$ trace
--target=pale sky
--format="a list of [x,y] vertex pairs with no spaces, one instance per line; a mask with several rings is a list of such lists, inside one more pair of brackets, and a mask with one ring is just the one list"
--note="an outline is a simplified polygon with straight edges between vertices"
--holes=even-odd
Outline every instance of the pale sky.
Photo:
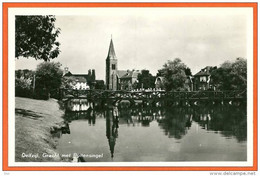
[[[233,60],[239,57],[247,57],[247,20],[246,16],[239,12],[231,13],[212,13],[208,10],[207,13],[172,13],[157,13],[153,11],[150,13],[136,13],[130,12],[123,15],[114,13],[107,13],[95,15],[74,16],[70,15],[64,16],[57,16],[56,27],[61,28],[61,33],[58,40],[61,44],[60,48],[61,54],[54,61],[59,61],[63,67],[67,66],[72,73],[87,73],[89,69],[96,69],[96,78],[105,80],[105,60],[107,56],[111,35],[112,33],[115,50],[118,60],[118,66],[119,70],[135,69],[148,69],[154,76],[166,61],[179,57],[191,70],[195,75],[198,71],[206,66],[218,66],[226,60]],[[16,69],[35,69],[38,63],[33,59],[26,59],[22,58],[16,61]]]

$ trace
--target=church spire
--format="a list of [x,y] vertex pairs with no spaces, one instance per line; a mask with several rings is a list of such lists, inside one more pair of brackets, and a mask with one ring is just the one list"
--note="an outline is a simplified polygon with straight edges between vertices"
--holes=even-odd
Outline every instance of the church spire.
[[113,43],[112,36],[111,34],[111,39],[109,49],[107,58],[108,60],[111,59],[116,59],[116,56]]

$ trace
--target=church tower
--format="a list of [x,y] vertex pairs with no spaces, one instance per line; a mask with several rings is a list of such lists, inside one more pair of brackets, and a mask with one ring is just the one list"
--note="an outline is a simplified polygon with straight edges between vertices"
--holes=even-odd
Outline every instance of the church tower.
[[117,72],[118,68],[117,64],[117,60],[115,52],[113,42],[111,37],[111,39],[108,54],[107,58],[106,59],[106,88],[109,90],[117,90],[118,81],[117,78]]

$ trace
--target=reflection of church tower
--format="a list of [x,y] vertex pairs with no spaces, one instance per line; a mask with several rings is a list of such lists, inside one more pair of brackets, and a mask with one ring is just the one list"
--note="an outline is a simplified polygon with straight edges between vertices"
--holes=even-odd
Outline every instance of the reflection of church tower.
[[116,138],[118,137],[118,117],[113,116],[113,112],[111,110],[107,110],[109,111],[106,111],[106,135],[108,139],[110,151],[111,152],[111,156],[113,159],[114,155],[114,150],[116,142]]
[[117,60],[113,44],[112,37],[111,39],[108,54],[107,58],[106,59],[106,86],[108,90],[117,90],[117,72],[118,68],[117,64]]

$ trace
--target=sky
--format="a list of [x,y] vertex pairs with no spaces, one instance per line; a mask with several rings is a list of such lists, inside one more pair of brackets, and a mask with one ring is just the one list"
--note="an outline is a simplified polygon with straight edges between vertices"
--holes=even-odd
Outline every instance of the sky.
[[[56,26],[62,30],[58,40],[61,44],[60,48],[61,52],[57,59],[52,60],[61,63],[63,68],[68,67],[71,72],[75,74],[87,74],[89,69],[96,69],[96,78],[105,80],[105,62],[108,52],[111,35],[113,40],[114,46],[118,61],[118,66],[119,70],[135,69],[137,70],[148,69],[155,76],[158,69],[162,68],[164,63],[175,58],[180,58],[191,70],[194,75],[201,69],[207,66],[218,66],[226,60],[234,60],[238,57],[247,57],[248,45],[247,41],[248,29],[246,16],[238,11],[222,10],[209,10],[205,11],[201,10],[190,11],[169,9],[159,10],[149,9],[141,11],[137,11],[125,9],[119,11],[115,10],[111,11],[105,9],[103,13],[87,13],[83,15],[56,15]],[[36,61],[32,58],[22,58],[15,61],[16,69],[35,69],[37,64],[42,61]]]

